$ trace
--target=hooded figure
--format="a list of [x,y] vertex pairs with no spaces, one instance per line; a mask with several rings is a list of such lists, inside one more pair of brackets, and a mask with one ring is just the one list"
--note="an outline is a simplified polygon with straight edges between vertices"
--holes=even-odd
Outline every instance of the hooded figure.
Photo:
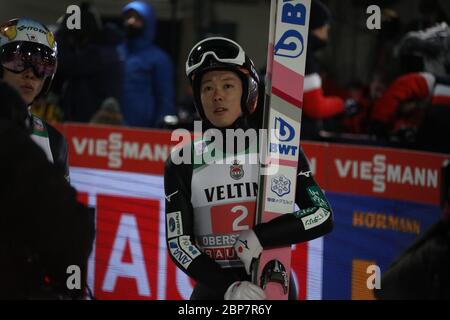
[[119,49],[125,61],[124,94],[121,105],[125,123],[130,126],[147,127],[156,127],[166,114],[175,114],[173,73],[174,69],[170,57],[162,50],[153,43],[156,29],[156,20],[152,6],[146,2],[136,1],[126,5],[122,11],[126,33],[126,39]]
[[70,15],[66,15],[56,35],[59,47],[59,66],[56,78],[56,88],[60,95],[60,104],[64,112],[64,120],[87,123],[98,110],[105,99],[111,97],[119,100],[121,95],[123,79],[124,67],[116,47],[121,43],[121,31],[112,24],[102,25],[99,14],[87,4],[81,4],[81,13],[82,29],[69,30],[65,24]]

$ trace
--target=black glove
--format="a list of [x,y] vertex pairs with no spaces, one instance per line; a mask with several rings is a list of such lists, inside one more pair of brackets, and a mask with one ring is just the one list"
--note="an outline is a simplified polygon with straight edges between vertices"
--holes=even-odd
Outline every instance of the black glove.
[[344,111],[346,116],[352,116],[356,114],[359,111],[360,107],[358,103],[355,99],[350,98],[350,99],[345,100],[344,105]]

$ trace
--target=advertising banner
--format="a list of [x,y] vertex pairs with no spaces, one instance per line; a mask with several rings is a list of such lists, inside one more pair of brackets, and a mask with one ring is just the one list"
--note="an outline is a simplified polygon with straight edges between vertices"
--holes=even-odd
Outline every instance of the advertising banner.
[[[448,155],[349,145],[301,142],[315,178],[325,191],[333,209],[334,230],[324,237],[293,246],[292,263],[293,276],[298,292],[298,299],[369,299],[373,298],[366,284],[370,268],[375,266],[381,272],[440,216],[439,203],[440,167]],[[167,253],[165,238],[164,162],[178,141],[171,141],[171,131],[142,130],[112,127],[94,127],[87,125],[66,124],[58,127],[66,136],[69,146],[71,184],[79,191],[79,200],[95,209],[97,234],[94,249],[89,262],[88,282],[98,299],[189,299],[194,282],[174,265]]]

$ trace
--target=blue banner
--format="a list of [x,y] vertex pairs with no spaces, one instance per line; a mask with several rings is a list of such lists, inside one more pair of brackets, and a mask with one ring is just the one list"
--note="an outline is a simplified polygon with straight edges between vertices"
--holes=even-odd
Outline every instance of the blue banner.
[[400,201],[382,199],[368,196],[360,196],[328,192],[327,197],[332,205],[334,216],[334,230],[324,238],[323,273],[323,299],[349,299],[368,298],[364,290],[370,291],[366,287],[366,281],[371,274],[366,272],[366,266],[374,264],[379,267],[382,274],[397,257],[421,234],[429,227],[438,220],[441,214],[439,207],[435,205],[429,205]]

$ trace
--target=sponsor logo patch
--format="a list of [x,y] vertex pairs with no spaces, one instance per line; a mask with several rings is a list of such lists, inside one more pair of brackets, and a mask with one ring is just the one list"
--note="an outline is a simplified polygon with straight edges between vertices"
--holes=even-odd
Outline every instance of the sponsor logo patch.
[[308,191],[309,196],[313,203],[317,206],[322,207],[326,209],[329,209],[329,207],[326,201],[322,196],[322,193],[319,188],[320,187],[314,186],[307,188],[307,193]]
[[293,126],[292,126],[285,120],[281,117],[276,117],[275,120],[275,135],[280,142],[287,142],[292,141],[295,135],[295,130]]
[[192,259],[194,259],[200,255],[201,253],[195,245],[194,246],[190,240],[190,237],[185,235],[186,236],[183,236],[179,237],[179,241],[181,249],[187,253]]
[[302,172],[298,173],[298,176],[303,175],[301,176],[310,177],[312,176],[312,171],[300,171]]
[[22,25],[16,28],[20,31],[26,30],[29,31],[33,31],[38,32],[42,34],[46,34],[47,32],[47,31],[37,27],[34,26],[30,26]]
[[181,219],[181,213],[182,212],[178,211],[176,212],[168,213],[166,218],[167,220],[167,234],[168,238],[172,238],[180,236],[183,234],[183,229]]
[[184,268],[188,268],[192,260],[180,247],[178,244],[178,240],[177,239],[173,239],[168,241],[168,243],[171,254],[177,262],[179,262]]
[[237,160],[234,160],[233,164],[230,167],[230,175],[234,180],[238,180],[241,179],[244,175],[243,165],[239,164]]
[[180,191],[178,190],[176,190],[176,191],[167,196],[165,196],[166,200],[169,202],[171,201],[171,197],[175,195]]
[[302,218],[301,219],[303,223],[305,230],[307,230],[315,227],[321,224],[329,218],[330,214],[330,212],[322,208],[319,208],[315,213]]
[[291,181],[283,175],[279,176],[271,179],[271,190],[279,196],[281,197],[282,196],[289,193],[290,191]]

